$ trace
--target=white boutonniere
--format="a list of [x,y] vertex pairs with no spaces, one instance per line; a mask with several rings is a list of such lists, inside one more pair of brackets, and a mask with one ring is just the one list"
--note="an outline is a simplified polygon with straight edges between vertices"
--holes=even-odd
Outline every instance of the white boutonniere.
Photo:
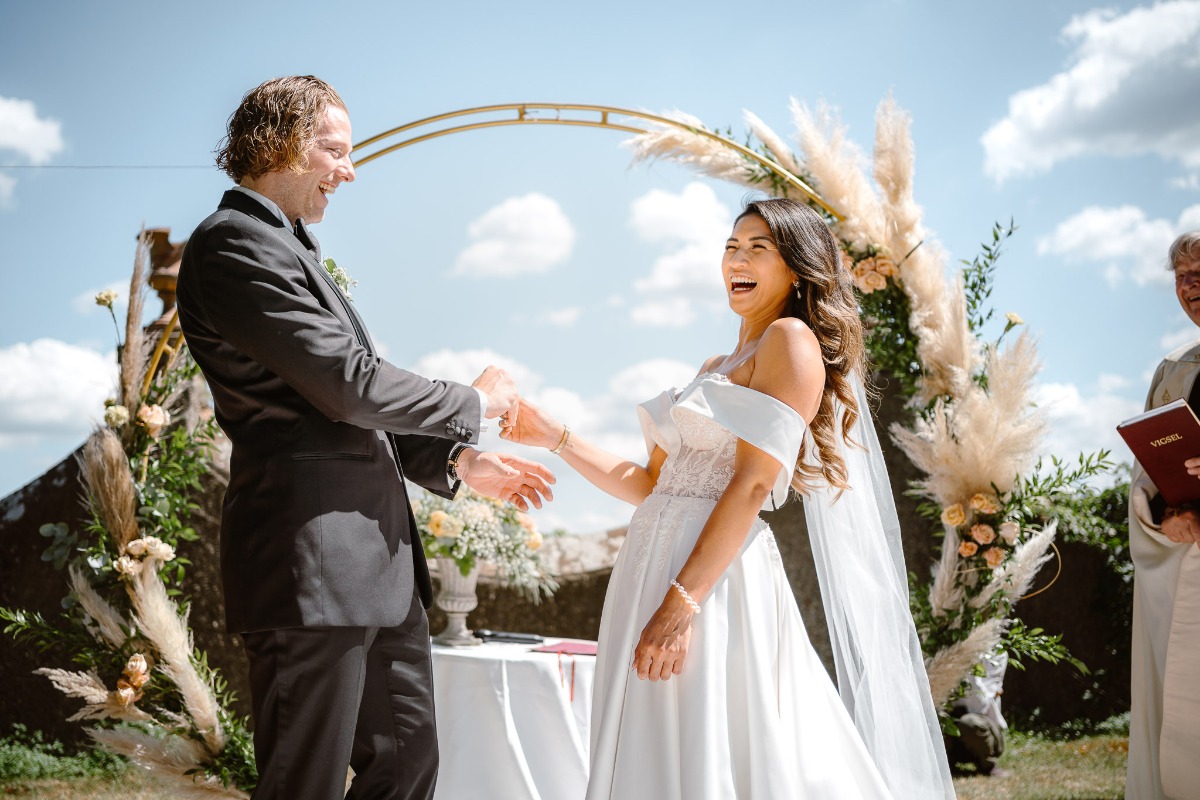
[[324,266],[332,278],[334,282],[346,297],[348,299],[352,300],[350,289],[358,284],[358,281],[350,277],[345,269],[338,266],[333,258],[328,258],[323,261]]

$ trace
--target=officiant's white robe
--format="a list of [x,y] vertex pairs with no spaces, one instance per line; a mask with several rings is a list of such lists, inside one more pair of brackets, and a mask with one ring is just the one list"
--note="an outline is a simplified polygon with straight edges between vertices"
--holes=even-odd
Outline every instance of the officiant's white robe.
[[[1200,800],[1200,548],[1195,544],[1175,544],[1166,538],[1151,517],[1150,500],[1159,492],[1135,461],[1130,494],[1130,549],[1136,572],[1132,629],[1131,724],[1126,795],[1127,800]],[[1187,399],[1200,372],[1200,340],[1170,353],[1158,367],[1152,382],[1146,406],[1148,410],[1182,397]]]

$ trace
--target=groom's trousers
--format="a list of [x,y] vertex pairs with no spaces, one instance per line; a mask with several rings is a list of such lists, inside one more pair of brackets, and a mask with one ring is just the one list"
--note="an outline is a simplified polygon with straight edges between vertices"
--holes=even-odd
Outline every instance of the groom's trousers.
[[[250,665],[255,748],[259,777],[254,800],[390,800],[431,800],[439,766],[434,715],[432,672],[427,617],[420,600],[414,597],[407,620],[393,628],[309,627],[242,633]],[[356,772],[350,791],[346,793],[347,764]]]

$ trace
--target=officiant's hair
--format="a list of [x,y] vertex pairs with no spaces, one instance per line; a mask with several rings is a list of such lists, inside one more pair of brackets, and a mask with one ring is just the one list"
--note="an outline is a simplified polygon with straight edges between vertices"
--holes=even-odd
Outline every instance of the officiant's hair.
[[[846,466],[836,439],[839,427],[846,445],[858,446],[848,435],[863,409],[859,409],[851,378],[855,377],[867,386],[864,337],[850,272],[843,262],[842,251],[824,219],[807,205],[789,199],[769,199],[748,202],[739,218],[755,214],[765,222],[785,263],[798,279],[799,288],[790,295],[786,315],[802,319],[814,333],[820,345],[826,372],[825,385],[818,412],[808,427],[818,448],[817,464],[806,464],[805,447],[801,448],[792,483],[802,494],[822,479],[839,491],[849,488]],[[835,401],[840,402],[842,411],[840,420],[835,419]]]
[[1200,264],[1200,231],[1191,231],[1181,234],[1172,244],[1169,250],[1167,266],[1169,271],[1176,271],[1183,263]]
[[246,93],[238,107],[228,119],[226,135],[217,146],[216,164],[237,184],[245,177],[257,178],[269,172],[288,169],[298,172],[304,171],[307,151],[314,142],[317,130],[329,106],[346,108],[339,94],[327,83],[311,75],[276,78],[265,82]]

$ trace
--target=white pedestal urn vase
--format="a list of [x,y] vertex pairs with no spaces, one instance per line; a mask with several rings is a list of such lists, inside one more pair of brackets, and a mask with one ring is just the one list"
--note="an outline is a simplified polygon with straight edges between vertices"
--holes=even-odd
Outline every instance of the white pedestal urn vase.
[[477,607],[476,587],[479,571],[479,565],[474,566],[467,575],[463,576],[457,563],[451,558],[438,556],[436,560],[440,582],[440,590],[436,598],[436,605],[445,612],[447,619],[447,626],[442,632],[434,637],[433,641],[437,644],[449,646],[476,646],[481,643],[466,626],[467,615]]

